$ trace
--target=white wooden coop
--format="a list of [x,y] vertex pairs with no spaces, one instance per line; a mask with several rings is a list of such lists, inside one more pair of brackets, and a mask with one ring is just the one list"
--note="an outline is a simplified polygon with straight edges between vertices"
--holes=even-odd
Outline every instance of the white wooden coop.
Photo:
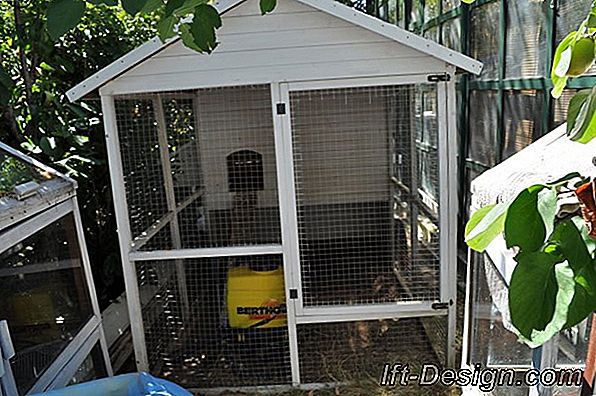
[[377,378],[385,361],[454,361],[456,233],[456,132],[455,71],[480,73],[481,63],[336,2],[325,0],[282,0],[272,14],[261,17],[257,0],[216,2],[224,24],[218,32],[219,46],[210,56],[191,51],[178,38],[163,44],[155,38],[68,91],[74,102],[97,89],[101,96],[137,366],[195,389],[319,384],[354,379],[366,372]]
[[[563,331],[541,347],[533,349],[517,340],[510,317],[508,305],[508,285],[516,265],[514,251],[507,249],[504,238],[500,235],[488,247],[485,254],[470,253],[467,272],[466,311],[464,322],[462,368],[473,368],[476,363],[489,368],[514,369],[521,379],[525,370],[530,368],[585,369],[591,318],[570,329]],[[471,185],[472,197],[470,212],[492,203],[506,202],[531,185],[554,181],[573,172],[592,177],[596,176],[595,157],[596,141],[584,144],[571,141],[566,135],[566,125],[564,124],[500,164],[474,179]],[[546,387],[517,386],[513,387],[500,386],[488,393],[492,395],[523,396],[578,395],[578,389],[554,386]],[[485,394],[472,387],[463,392],[468,396]],[[560,201],[573,206],[572,198]]]

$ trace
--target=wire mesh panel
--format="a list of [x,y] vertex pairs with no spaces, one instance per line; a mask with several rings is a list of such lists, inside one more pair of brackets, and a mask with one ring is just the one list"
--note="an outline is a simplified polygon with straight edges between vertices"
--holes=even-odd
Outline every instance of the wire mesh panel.
[[[385,364],[408,364],[412,373],[416,373],[424,363],[443,365],[444,361],[445,343],[433,345],[422,320],[417,318],[361,321],[339,323],[311,324],[298,325],[297,330],[301,381],[305,383],[326,383],[349,382],[352,389],[358,389],[358,384],[363,388],[361,394],[386,394],[379,384]],[[445,327],[445,317],[434,318],[441,323],[436,324]],[[417,387],[415,394],[420,394],[421,389]],[[405,389],[399,389],[408,394]]]
[[[115,100],[115,106],[123,170],[131,233],[136,236],[141,234],[168,212],[164,182],[161,156],[158,139],[154,102],[150,95],[134,97],[123,97]],[[169,248],[166,244],[163,248]]]
[[[177,266],[171,261],[136,262],[142,305],[142,311],[150,368],[155,374],[171,379],[185,386],[196,388],[270,385],[291,383],[289,348],[287,326],[285,319],[285,301],[277,293],[284,291],[283,281],[281,256],[252,256],[229,258],[188,259],[183,261],[187,284],[182,286],[178,281]],[[185,312],[181,300],[181,287],[186,287],[190,304],[189,312]],[[261,294],[265,297],[258,299]]]
[[270,92],[268,85],[207,89],[170,93],[117,97],[115,103],[128,208],[135,249],[144,250],[202,248],[280,243],[280,233],[274,139]]
[[290,92],[291,116],[303,306],[324,306],[379,303],[410,300],[437,299],[439,294],[438,221],[437,93],[434,86],[397,86],[345,88]]

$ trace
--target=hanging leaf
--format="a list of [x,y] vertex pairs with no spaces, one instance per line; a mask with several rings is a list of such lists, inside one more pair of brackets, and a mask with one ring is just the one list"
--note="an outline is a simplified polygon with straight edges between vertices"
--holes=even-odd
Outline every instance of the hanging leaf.
[[190,25],[186,24],[184,24],[179,26],[179,34],[185,46],[198,52],[203,52],[202,48],[199,47],[195,42],[194,36],[193,35],[190,30]]
[[140,11],[140,13],[150,13],[159,9],[164,6],[164,0],[147,0],[146,4],[143,7]]
[[552,231],[557,208],[556,192],[542,185],[535,185],[524,190],[514,199],[510,206],[506,216],[504,230],[506,243],[508,248],[518,246],[522,251],[531,252],[538,251],[544,243],[546,238]]
[[596,293],[588,286],[592,281],[591,285],[593,285],[596,280],[596,272],[592,266],[590,269],[585,270],[581,273],[575,276],[575,289],[573,298],[569,306],[567,318],[564,328],[569,328],[574,326],[586,319],[592,312],[596,310]]
[[466,225],[465,234],[465,241],[470,248],[479,252],[483,252],[494,239],[503,231],[505,219],[508,207],[507,203],[501,203],[494,205],[487,205],[473,213],[470,219]]
[[556,318],[556,325],[549,330],[554,335],[565,325],[568,306],[572,299],[574,291],[573,272],[567,267],[558,268],[562,282],[558,283],[555,266],[560,258],[544,252],[532,252],[528,253],[522,252],[516,256],[517,265],[512,274],[509,289],[509,306],[512,322],[515,327],[523,336],[532,341],[537,341],[531,334],[535,331],[542,331]]
[[582,107],[590,95],[591,89],[585,89],[579,91],[573,96],[569,102],[568,106],[567,117],[567,135],[572,131],[575,124],[576,119]]
[[169,16],[173,15],[180,16],[185,16],[192,12],[196,7],[202,4],[206,4],[208,0],[170,0],[166,3],[165,12],[165,16]]
[[78,24],[85,12],[86,6],[85,2],[82,0],[53,0],[48,6],[46,16],[46,21],[48,33],[54,40],[60,37]]
[[147,4],[149,0],[121,0],[122,6],[127,13],[133,16],[139,13]]
[[170,16],[161,19],[157,25],[158,34],[163,43],[168,39],[176,35],[174,29],[178,20],[175,16]]
[[[571,114],[574,116],[572,120],[573,124],[570,130],[568,126],[568,136],[573,140],[582,143],[586,143],[592,140],[596,135],[596,85],[590,91],[585,99],[577,99],[582,103],[574,103],[573,112],[577,111],[577,114]],[[576,110],[576,106],[579,106],[579,110]]]
[[574,272],[579,273],[583,268],[592,264],[592,258],[582,238],[580,231],[571,220],[568,220],[557,224],[552,234],[549,239],[549,243],[553,244],[557,246],[557,250],[563,259],[567,261]]
[[212,5],[202,4],[195,8],[193,21],[190,27],[190,32],[193,36],[195,45],[204,52],[211,53],[217,46],[215,31],[221,26],[221,19],[219,13]]
[[551,72],[551,79],[554,86],[550,94],[555,98],[559,98],[561,95],[566,85],[568,77],[567,76],[567,72],[571,63],[571,59],[573,46],[577,40],[577,32],[571,32],[565,37],[557,47],[553,59],[553,64]]
[[276,6],[277,2],[277,0],[260,0],[260,8],[262,15],[264,15],[272,11],[273,11]]

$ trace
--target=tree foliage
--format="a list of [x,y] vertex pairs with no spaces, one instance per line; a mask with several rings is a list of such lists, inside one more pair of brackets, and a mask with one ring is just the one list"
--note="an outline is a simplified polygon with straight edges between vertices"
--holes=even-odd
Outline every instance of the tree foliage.
[[14,147],[23,149],[44,162],[49,163],[76,178],[79,184],[78,195],[97,287],[103,304],[123,291],[117,236],[107,169],[104,138],[99,101],[95,98],[88,98],[76,104],[69,103],[64,94],[71,87],[147,40],[155,34],[156,18],[143,16],[131,17],[122,10],[98,3],[85,5],[85,12],[78,25],[58,39],[54,39],[46,27],[45,16],[52,3],[46,0],[27,1],[11,0],[0,2],[0,139]]

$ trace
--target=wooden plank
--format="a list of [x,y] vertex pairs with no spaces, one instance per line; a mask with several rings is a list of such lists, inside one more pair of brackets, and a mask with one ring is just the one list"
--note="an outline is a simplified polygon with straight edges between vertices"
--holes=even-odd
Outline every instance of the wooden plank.
[[133,77],[210,71],[214,73],[221,73],[224,69],[237,68],[245,70],[252,68],[270,68],[278,66],[303,66],[307,60],[309,65],[333,63],[339,70],[344,62],[368,62],[371,66],[381,60],[392,60],[396,62],[396,66],[415,60],[424,60],[428,61],[428,57],[409,49],[387,43],[359,43],[357,44],[317,45],[291,48],[266,49],[255,51],[250,50],[244,51],[215,53],[210,55],[198,53],[174,58],[155,58],[148,60],[128,74],[127,78]]
[[[214,54],[239,51],[269,49],[304,47],[314,43],[319,46],[325,45],[369,43],[394,43],[388,39],[356,26],[331,27],[327,26],[309,29],[307,33],[309,44],[304,37],[305,31],[302,26],[289,26],[281,30],[265,30],[248,34],[241,33],[237,34],[233,33],[229,34],[224,32],[218,33],[219,46],[215,49]],[[195,51],[188,48],[180,41],[173,44],[163,51],[155,55],[155,58],[170,57],[185,55],[197,55]]]
[[101,91],[103,95],[113,95],[129,93],[157,92],[173,90],[177,90],[270,83],[272,81],[301,81],[335,79],[348,78],[401,75],[420,75],[441,72],[444,68],[444,64],[425,57],[419,58],[401,59],[397,58],[349,61],[339,64],[335,61],[331,62],[314,63],[307,60],[299,64],[290,65],[259,67],[249,67],[224,65],[215,74],[213,70],[205,71],[192,71],[151,76],[149,85],[147,76],[141,76],[121,78],[105,86]]

